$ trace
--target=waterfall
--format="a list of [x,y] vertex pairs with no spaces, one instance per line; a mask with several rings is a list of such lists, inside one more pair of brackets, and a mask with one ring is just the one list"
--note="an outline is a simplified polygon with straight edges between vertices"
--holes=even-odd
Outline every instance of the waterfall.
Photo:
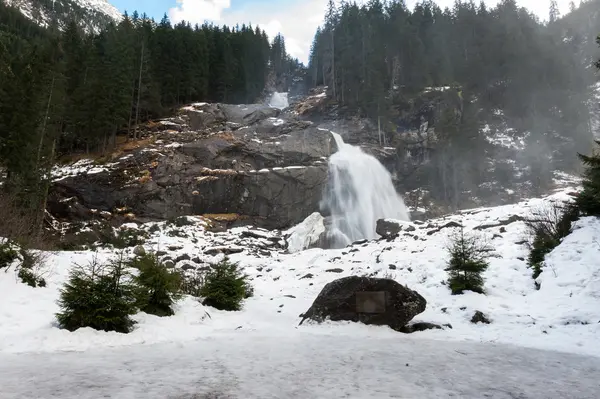
[[397,193],[393,185],[391,175],[383,165],[374,157],[364,152],[360,148],[345,143],[340,135],[332,132],[338,148],[337,152],[330,157],[328,184],[321,206],[331,215],[331,226],[328,232],[328,239],[334,247],[340,248],[360,239],[372,239],[377,237],[376,230],[377,219],[386,218],[410,221],[409,213],[402,198]]
[[275,108],[281,109],[282,110],[288,107],[289,106],[288,97],[288,93],[274,92],[271,97],[269,101],[269,106]]

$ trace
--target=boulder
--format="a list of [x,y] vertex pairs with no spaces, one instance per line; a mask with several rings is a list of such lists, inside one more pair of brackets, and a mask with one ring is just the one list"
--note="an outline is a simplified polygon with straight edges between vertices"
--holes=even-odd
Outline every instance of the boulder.
[[443,329],[443,327],[439,325],[433,323],[425,322],[418,322],[416,323],[412,323],[405,326],[401,328],[400,332],[407,333],[405,334],[410,334],[415,332],[419,332],[428,330],[437,329]]
[[471,320],[471,323],[478,324],[476,323],[490,324],[491,322],[487,316],[482,312],[477,310],[474,314]]
[[400,221],[387,219],[378,219],[376,225],[376,233],[382,237],[388,239],[397,237],[402,230],[406,227],[406,231],[413,231],[416,229],[407,222]]
[[144,247],[141,245],[139,245],[135,247],[133,251],[133,254],[137,256],[142,256],[146,255],[146,251]]
[[300,251],[311,248],[318,247],[321,242],[325,239],[326,231],[323,216],[318,212],[314,212],[301,223],[286,231],[287,236],[288,250],[291,253]]
[[417,315],[423,312],[426,307],[426,301],[421,295],[391,279],[350,276],[332,281],[324,287],[311,306],[303,315],[302,323],[307,319],[319,322],[329,319],[333,321],[350,321],[373,325],[387,325],[398,332]]

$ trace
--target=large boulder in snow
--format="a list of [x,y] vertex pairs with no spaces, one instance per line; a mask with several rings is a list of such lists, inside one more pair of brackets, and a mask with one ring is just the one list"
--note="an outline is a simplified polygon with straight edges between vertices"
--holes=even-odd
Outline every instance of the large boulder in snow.
[[409,222],[396,220],[386,219],[378,219],[376,225],[376,233],[383,238],[389,239],[397,237],[402,231],[411,232],[417,229]]
[[328,319],[334,321],[350,321],[373,325],[386,325],[395,330],[400,331],[405,326],[417,315],[423,312],[426,307],[426,301],[421,295],[391,279],[349,276],[328,283],[319,294],[311,306],[303,315],[301,323],[308,319],[318,322]]
[[319,212],[314,212],[302,222],[287,231],[287,235],[288,251],[291,253],[298,252],[307,249],[322,246],[320,245],[325,239],[326,232],[325,219]]

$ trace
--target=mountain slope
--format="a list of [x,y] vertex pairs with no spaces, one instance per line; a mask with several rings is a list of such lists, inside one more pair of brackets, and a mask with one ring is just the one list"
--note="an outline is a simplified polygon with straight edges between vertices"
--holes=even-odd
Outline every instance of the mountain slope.
[[109,22],[118,21],[123,17],[118,9],[112,5],[106,0],[6,0],[7,4],[19,9],[25,16],[43,26],[48,26],[53,20],[57,20],[60,26],[69,19],[73,19],[79,22],[85,27],[89,29],[96,30]]

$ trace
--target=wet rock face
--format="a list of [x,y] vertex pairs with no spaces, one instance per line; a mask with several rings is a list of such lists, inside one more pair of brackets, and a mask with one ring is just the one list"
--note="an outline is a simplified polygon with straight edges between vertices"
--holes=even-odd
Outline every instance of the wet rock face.
[[[386,325],[399,332],[405,326],[417,315],[423,312],[426,307],[426,300],[418,293],[390,279],[350,276],[330,282],[324,287],[311,306],[302,316],[303,318],[300,324],[308,319],[318,322],[328,319],[332,321],[350,321],[376,325]],[[379,297],[380,303],[370,309],[362,300],[356,299],[366,293],[375,293],[374,298]]]
[[[297,120],[289,115],[282,116],[280,110],[260,105],[197,104],[183,109],[182,114],[163,123],[155,131],[155,143],[134,150],[101,173],[72,175],[54,183],[49,208],[58,211],[61,217],[84,219],[92,210],[114,212],[116,208],[126,208],[139,219],[167,219],[188,214],[236,214],[249,223],[268,228],[284,228],[298,223],[319,208],[322,192],[327,180],[327,159],[337,149],[329,131],[316,128],[311,122]],[[65,204],[66,198],[71,198],[71,203]]]

